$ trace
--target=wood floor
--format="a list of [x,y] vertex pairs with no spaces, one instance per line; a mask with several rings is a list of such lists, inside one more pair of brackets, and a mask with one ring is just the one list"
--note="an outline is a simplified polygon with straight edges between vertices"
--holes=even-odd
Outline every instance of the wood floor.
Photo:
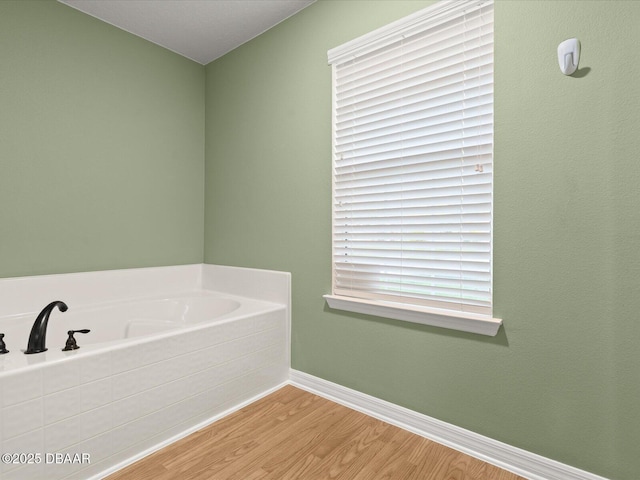
[[167,447],[108,477],[107,480],[255,480],[262,479],[285,480],[289,479],[318,480],[330,479],[467,480],[517,480],[523,478],[368,416],[291,386],[286,386],[274,393]]

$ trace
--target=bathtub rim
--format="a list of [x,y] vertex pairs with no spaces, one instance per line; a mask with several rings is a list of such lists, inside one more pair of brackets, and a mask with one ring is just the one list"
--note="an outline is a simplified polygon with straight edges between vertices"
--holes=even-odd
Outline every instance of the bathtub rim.
[[[23,353],[26,348],[11,349],[9,354],[0,355],[0,382],[5,377],[22,374],[38,368],[44,368],[72,361],[79,358],[86,358],[103,354],[108,351],[117,351],[130,348],[135,345],[142,345],[179,335],[186,334],[215,326],[242,320],[260,314],[289,309],[286,304],[266,301],[202,288],[170,294],[166,293],[135,298],[102,302],[98,304],[87,304],[77,309],[93,310],[93,308],[152,301],[170,300],[180,298],[199,296],[209,296],[234,300],[240,303],[239,307],[233,311],[207,321],[190,324],[184,324],[173,330],[154,333],[149,335],[120,339],[92,344],[87,344],[76,350],[64,352],[60,347],[49,347],[47,351],[34,355],[27,355]],[[25,346],[28,338],[24,338]],[[0,318],[8,318],[12,316],[5,316]]]

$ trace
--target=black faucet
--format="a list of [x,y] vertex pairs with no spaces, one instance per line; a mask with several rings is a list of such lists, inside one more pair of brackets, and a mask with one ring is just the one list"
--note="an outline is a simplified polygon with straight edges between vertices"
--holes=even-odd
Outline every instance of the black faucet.
[[60,311],[63,312],[67,311],[68,307],[63,301],[54,301],[45,307],[39,314],[34,323],[29,337],[27,349],[24,354],[31,354],[40,353],[46,351],[46,333],[49,317],[53,309],[57,306]]

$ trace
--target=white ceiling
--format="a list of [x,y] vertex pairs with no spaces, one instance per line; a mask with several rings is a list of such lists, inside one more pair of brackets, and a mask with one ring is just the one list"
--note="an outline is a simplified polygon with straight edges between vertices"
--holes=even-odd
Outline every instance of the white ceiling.
[[57,0],[62,3],[143,38],[202,64],[206,64],[259,35],[314,2],[316,0]]

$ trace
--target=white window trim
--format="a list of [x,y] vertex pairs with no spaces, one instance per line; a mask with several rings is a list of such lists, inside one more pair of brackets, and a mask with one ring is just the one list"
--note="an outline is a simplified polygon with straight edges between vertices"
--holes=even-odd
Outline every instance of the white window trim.
[[[366,299],[331,294],[323,295],[330,308],[438,327],[490,336],[494,336],[498,333],[502,320],[489,315],[441,309],[417,305]],[[329,51],[328,56],[330,64],[348,57],[356,57],[394,42],[409,30],[413,31],[426,29],[436,25],[448,18],[449,12],[463,3],[469,3],[464,0],[453,0],[451,1],[442,1],[435,5],[399,20]],[[335,138],[335,131],[331,137]]]
[[330,308],[340,310],[371,315],[438,327],[490,336],[495,336],[502,324],[502,320],[479,314],[457,312],[449,310],[444,310],[414,305],[360,299],[356,298],[328,294],[323,296]]

